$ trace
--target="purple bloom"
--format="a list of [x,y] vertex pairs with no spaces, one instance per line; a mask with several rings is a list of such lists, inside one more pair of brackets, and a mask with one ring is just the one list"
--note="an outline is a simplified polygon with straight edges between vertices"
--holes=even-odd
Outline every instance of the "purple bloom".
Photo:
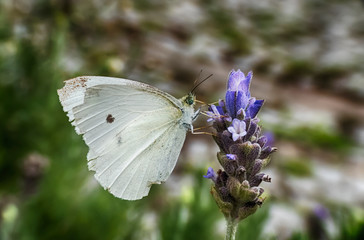
[[244,121],[242,120],[234,119],[231,126],[227,128],[230,133],[232,133],[232,137],[234,141],[236,141],[242,137],[246,135],[246,125]]
[[216,179],[216,175],[212,167],[209,167],[206,175],[202,176],[205,178],[207,178],[213,180],[215,183]]
[[224,114],[222,107],[220,106],[211,105],[209,111],[205,112],[209,115],[210,118],[206,121],[209,122],[215,120],[221,119],[223,114]]
[[219,106],[222,108],[226,107],[225,106],[225,103],[223,99],[222,101],[220,98],[219,102]]
[[237,115],[238,110],[241,114],[241,109],[246,112],[243,112],[246,117],[253,118],[255,117],[263,104],[264,100],[256,100],[255,98],[251,98],[250,89],[249,91],[250,84],[252,77],[252,72],[249,72],[246,77],[245,74],[239,70],[237,71],[232,70],[229,76],[226,95],[225,99],[226,101],[226,109],[229,115],[234,119]]
[[316,217],[322,220],[324,220],[328,218],[330,214],[329,213],[328,209],[320,204],[318,204],[313,210],[314,213]]
[[226,154],[227,158],[231,160],[236,160],[237,158],[238,157],[234,154]]
[[264,100],[257,100],[254,98],[250,98],[249,105],[247,107],[247,116],[251,118],[254,118],[257,114],[262,106],[264,102]]
[[265,144],[267,145],[265,146],[272,146],[274,142],[274,134],[271,132],[267,132],[263,135],[265,136],[267,140]]
[[[249,72],[247,76],[245,76],[245,74],[239,70],[237,71],[232,70],[230,73],[228,81],[228,91],[237,91],[239,90],[245,92],[249,92],[249,90],[250,83],[252,76],[252,72]],[[250,93],[249,93],[249,97],[250,97]]]

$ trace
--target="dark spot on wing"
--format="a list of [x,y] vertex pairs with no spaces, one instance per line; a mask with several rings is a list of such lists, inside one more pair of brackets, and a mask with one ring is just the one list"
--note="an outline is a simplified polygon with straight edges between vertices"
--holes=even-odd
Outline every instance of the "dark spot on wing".
[[115,118],[110,114],[108,114],[106,120],[107,123],[111,123],[114,122]]
[[121,136],[118,136],[118,145],[121,145],[122,141],[122,140]]

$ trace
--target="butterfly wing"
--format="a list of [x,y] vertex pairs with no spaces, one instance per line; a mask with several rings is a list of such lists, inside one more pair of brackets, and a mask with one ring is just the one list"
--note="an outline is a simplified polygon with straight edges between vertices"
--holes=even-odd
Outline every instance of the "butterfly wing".
[[135,200],[147,195],[152,184],[159,184],[165,181],[171,173],[175,165],[185,139],[186,128],[181,125],[179,121],[183,115],[181,102],[172,96],[149,85],[124,79],[101,77],[79,77],[65,82],[65,86],[57,92],[64,109],[78,134],[82,134],[84,140],[89,147],[89,151],[87,156],[89,169],[95,171],[95,177],[102,186],[117,197],[129,200]]

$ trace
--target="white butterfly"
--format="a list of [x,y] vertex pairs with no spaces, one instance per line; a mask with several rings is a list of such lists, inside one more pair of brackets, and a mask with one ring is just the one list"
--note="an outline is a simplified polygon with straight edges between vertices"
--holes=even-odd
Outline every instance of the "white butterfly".
[[123,199],[132,200],[140,199],[148,194],[152,184],[159,184],[167,179],[174,168],[180,152],[188,130],[193,130],[192,122],[198,115],[199,111],[194,112],[195,96],[191,93],[179,99],[149,85],[125,79],[93,76],[84,76],[65,81],[65,86],[57,91],[62,105],[77,133],[83,135],[83,139],[89,147],[87,157],[89,169],[95,171],[95,177],[102,186],[115,196]]

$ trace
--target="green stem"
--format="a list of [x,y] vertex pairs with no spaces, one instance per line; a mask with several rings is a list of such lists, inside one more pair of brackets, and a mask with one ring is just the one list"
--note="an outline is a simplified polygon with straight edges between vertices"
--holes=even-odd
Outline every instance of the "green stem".
[[238,221],[234,221],[234,219],[230,218],[226,218],[227,225],[226,234],[225,240],[235,240],[236,233],[238,224]]

